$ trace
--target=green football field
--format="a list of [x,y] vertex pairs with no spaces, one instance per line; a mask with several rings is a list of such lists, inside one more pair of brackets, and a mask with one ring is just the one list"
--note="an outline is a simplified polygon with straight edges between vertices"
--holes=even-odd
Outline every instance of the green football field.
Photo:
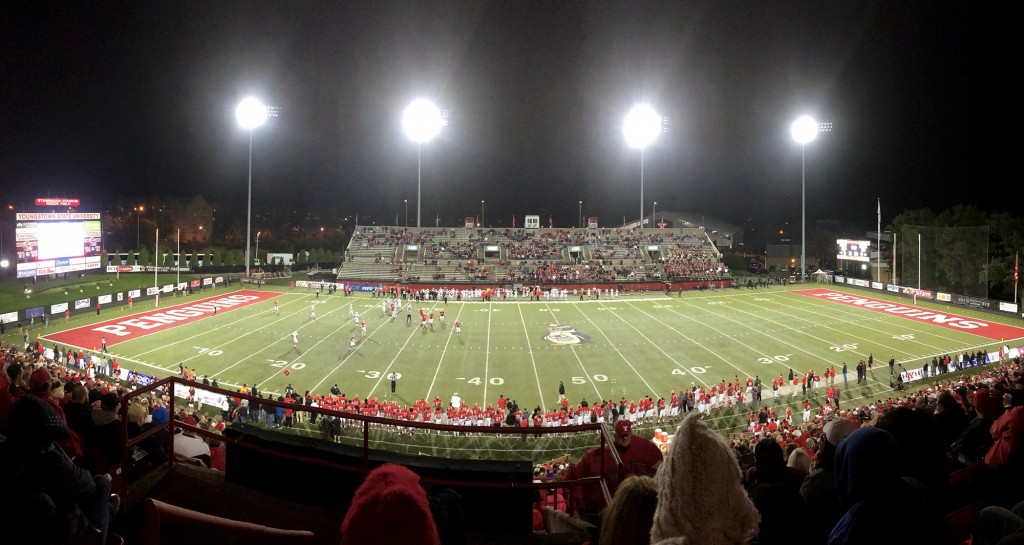
[[[122,367],[161,377],[177,373],[179,363],[230,388],[258,384],[264,392],[282,392],[289,383],[300,392],[327,393],[334,383],[349,396],[392,398],[403,404],[438,396],[447,402],[455,392],[467,403],[493,404],[500,394],[517,401],[521,408],[550,408],[557,402],[559,381],[563,382],[570,402],[669,397],[672,390],[758,375],[767,385],[763,400],[768,405],[799,404],[803,399],[799,391],[785,390],[775,402],[770,387],[772,376],[849,364],[849,386],[843,393],[844,407],[891,396],[887,363],[890,355],[909,370],[937,355],[1021,345],[1020,340],[985,337],[971,332],[801,294],[806,289],[843,290],[834,286],[780,287],[622,296],[616,299],[569,297],[566,301],[412,302],[412,323],[407,323],[404,307],[395,321],[381,313],[380,300],[366,295],[320,294],[284,287],[275,298],[263,292],[258,302],[209,314],[110,345],[110,351]],[[99,319],[119,321],[154,312],[153,302],[107,311]],[[866,384],[856,385],[855,363],[874,354],[874,374]],[[163,301],[161,310],[197,303],[219,292],[208,292],[201,296]],[[912,306],[913,300],[851,290],[855,295]],[[419,309],[435,314],[433,330],[419,327]],[[87,314],[66,325],[79,331],[93,327],[80,321],[98,319]],[[365,338],[350,316],[350,306],[367,323]],[[970,312],[932,304],[931,309],[964,317]],[[392,396],[387,375],[398,373],[397,392]],[[41,334],[52,335],[65,326],[60,320]],[[1006,331],[1019,332],[1020,323],[1009,319]],[[984,315],[981,319],[997,324],[998,316]],[[455,335],[454,322],[461,321],[462,335]],[[447,322],[440,325],[438,314],[443,307]],[[739,414],[729,426],[746,422]],[[358,342],[354,350],[348,344],[353,334]],[[292,332],[298,333],[298,347],[293,347]],[[272,311],[275,299],[281,313]]]

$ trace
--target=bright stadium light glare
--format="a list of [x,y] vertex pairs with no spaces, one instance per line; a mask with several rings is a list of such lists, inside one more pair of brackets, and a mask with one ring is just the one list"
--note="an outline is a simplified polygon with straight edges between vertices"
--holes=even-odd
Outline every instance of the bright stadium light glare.
[[798,118],[791,126],[791,134],[793,139],[799,144],[804,145],[813,141],[816,137],[819,130],[817,122],[809,116],[804,115]]
[[417,144],[418,165],[417,170],[417,203],[416,226],[421,227],[421,193],[422,171],[422,145],[433,139],[441,130],[445,123],[444,115],[436,105],[425,99],[416,99],[404,111],[402,119],[403,129],[409,139]]
[[250,97],[243,100],[236,109],[236,118],[238,123],[242,128],[250,130],[257,128],[265,122],[268,116],[268,108],[258,99]]
[[623,127],[623,133],[628,145],[635,149],[643,149],[654,141],[661,131],[662,123],[662,117],[648,104],[640,104],[633,107],[626,116]]
[[639,228],[643,229],[644,215],[644,201],[643,197],[644,175],[644,149],[653,142],[662,129],[663,118],[648,104],[644,103],[633,107],[626,116],[623,126],[623,132],[628,146],[635,149],[640,149],[641,159],[640,182],[640,215],[638,221]]
[[805,115],[798,118],[791,126],[792,139],[801,145],[802,167],[802,180],[801,191],[802,195],[801,226],[801,249],[800,272],[799,277],[802,283],[806,278],[806,160],[806,145],[815,139],[819,131],[818,123],[811,116]]
[[444,124],[444,120],[440,109],[427,99],[416,99],[405,109],[402,119],[403,130],[412,141],[419,144],[426,143],[433,139],[440,131]]
[[248,188],[247,217],[245,263],[245,276],[249,278],[251,257],[250,254],[252,201],[252,167],[253,135],[256,129],[266,121],[268,116],[268,108],[259,100],[252,96],[241,101],[236,110],[236,120],[241,127],[248,130],[250,134],[249,147]]

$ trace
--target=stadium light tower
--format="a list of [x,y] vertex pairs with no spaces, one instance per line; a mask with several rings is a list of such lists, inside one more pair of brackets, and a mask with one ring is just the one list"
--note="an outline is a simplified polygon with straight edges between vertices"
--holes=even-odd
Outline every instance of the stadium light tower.
[[802,167],[802,184],[801,188],[802,198],[801,241],[800,277],[802,283],[806,278],[806,196],[805,155],[806,145],[814,140],[818,133],[818,124],[812,117],[804,115],[798,118],[791,126],[791,134],[793,139],[801,145]]
[[138,206],[133,209],[136,211],[137,219],[137,240],[136,251],[138,251],[140,244],[140,216],[144,209],[143,205]]
[[485,227],[485,201],[481,199],[481,217],[480,224],[481,222],[481,227]]
[[248,129],[250,134],[249,145],[248,190],[247,219],[245,265],[245,274],[248,279],[250,275],[250,264],[251,260],[250,251],[251,238],[252,184],[252,161],[253,137],[255,130],[265,122],[268,116],[268,109],[262,102],[255,98],[250,97],[243,100],[236,109],[236,118],[239,125],[244,129]]
[[406,230],[408,227],[408,200],[406,199],[404,200],[405,208],[405,224]]
[[421,185],[422,145],[433,139],[440,131],[444,124],[444,120],[441,110],[433,103],[425,99],[416,99],[404,111],[402,119],[403,129],[409,139],[417,144],[418,167],[417,172],[417,205],[416,224],[419,229],[421,225]]
[[582,228],[582,206],[583,202],[581,199],[578,204],[579,204],[579,208],[578,217],[579,219],[578,228]]
[[639,148],[641,156],[640,185],[640,211],[639,226],[643,228],[644,210],[643,190],[644,174],[644,149],[653,142],[662,129],[662,117],[647,103],[635,105],[626,116],[623,127],[623,131],[627,144],[633,149]]

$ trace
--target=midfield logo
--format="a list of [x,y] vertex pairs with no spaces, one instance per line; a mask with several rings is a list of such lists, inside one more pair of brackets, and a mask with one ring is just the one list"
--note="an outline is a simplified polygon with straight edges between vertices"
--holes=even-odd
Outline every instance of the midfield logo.
[[576,331],[573,326],[565,325],[549,324],[547,334],[542,338],[549,342],[560,345],[567,345],[580,344],[589,342],[589,337],[581,334]]

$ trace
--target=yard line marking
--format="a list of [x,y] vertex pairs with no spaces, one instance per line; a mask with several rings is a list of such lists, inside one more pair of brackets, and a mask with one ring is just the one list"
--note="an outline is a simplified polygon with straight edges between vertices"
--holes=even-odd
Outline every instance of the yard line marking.
[[[649,392],[654,393],[655,389],[647,381],[632,364],[621,351],[618,346],[616,346],[602,329],[581,310],[577,309],[580,314],[587,318],[587,319],[601,334],[606,340],[612,348],[637,376],[641,381],[647,387]],[[604,399],[600,394],[598,391],[599,398]],[[596,383],[595,385],[594,385],[597,390]]]
[[[883,325],[891,325],[893,321],[885,321],[884,316],[873,312],[867,313],[857,313],[855,308],[844,305],[829,305],[827,301],[819,301],[814,305],[814,309],[820,307],[835,311],[834,315],[841,313],[845,316],[858,317],[857,321],[852,323],[858,327],[866,328],[876,332],[892,334],[884,329],[870,328],[862,322],[877,323]],[[933,351],[943,353],[937,346],[918,339],[916,335],[932,337],[942,340],[948,340],[947,331],[940,328],[930,327],[924,327],[930,324],[905,319],[895,323],[906,326],[908,330],[915,334],[915,338],[909,341],[921,345]],[[965,350],[973,350],[990,346],[999,346],[991,338],[989,343],[977,345],[967,345],[961,348]],[[885,345],[892,352],[897,352],[910,356],[910,360],[923,357],[891,346]],[[785,305],[792,309],[792,305]],[[928,310],[922,306],[921,310]],[[892,315],[899,318],[899,315]],[[825,314],[815,313],[819,315]]]
[[[454,331],[454,326],[449,330],[449,334],[438,361],[433,378],[424,398],[424,399],[429,400],[433,388],[438,376],[445,356]],[[464,303],[460,307],[459,311],[455,318],[455,321],[459,321],[461,314],[465,308]]]
[[[812,324],[818,327],[838,332],[867,343],[872,341],[861,336],[849,332],[851,331],[829,326],[825,322],[811,320],[802,316],[773,309],[758,307],[762,311],[767,310],[781,315],[792,320],[798,320]],[[874,332],[889,335],[891,332],[861,324],[861,320],[844,322],[848,325],[862,328]],[[916,355],[906,350],[885,344],[879,343],[882,348],[887,348],[890,353],[900,352],[904,356],[914,359]],[[799,307],[785,304],[785,302],[773,301],[774,304],[787,308],[798,310],[804,310],[810,307]],[[807,310],[808,314],[829,318],[836,318],[835,314],[828,314]],[[931,349],[939,349],[935,346],[916,339],[910,341]],[[849,350],[849,353],[866,358],[867,354],[860,351]],[[849,312],[848,316],[861,318],[866,316]],[[875,322],[880,320],[871,316],[867,321]],[[922,335],[929,335],[928,332],[921,331]],[[915,333],[920,330],[910,328]],[[836,340],[833,344],[843,344]]]
[[[136,354],[131,357],[138,358],[150,353],[170,348],[182,343],[187,343],[196,338],[204,336],[210,332],[233,327],[240,322],[246,322],[254,316],[247,316],[226,324],[210,329],[204,330],[200,333],[174,341],[168,344],[162,345],[156,348]],[[221,348],[251,333],[255,333],[265,328],[272,326],[281,321],[290,318],[303,310],[296,310],[291,313],[253,330],[247,330],[247,333],[241,337],[237,337],[223,344],[217,346],[212,348]],[[199,356],[198,354],[181,361],[189,361]]]
[[[489,366],[490,344],[491,327],[493,312],[488,312],[488,318],[485,349],[485,361],[484,382],[483,402],[486,407],[487,394],[489,379]],[[489,304],[488,309],[489,311],[493,309],[493,304]]]
[[[624,319],[615,311],[609,311],[622,322],[628,325],[642,337],[647,341],[646,345],[655,348],[663,354],[678,368],[685,371],[692,376],[694,377],[698,376],[690,370],[689,366],[682,364],[648,337],[638,328],[629,321]],[[706,386],[708,385],[703,379],[698,377],[702,384]],[[637,308],[631,305],[631,308]],[[652,318],[657,319],[652,316]]]
[[522,308],[520,305],[518,308],[524,333],[527,343],[527,349],[530,357],[541,404],[542,411],[546,413],[547,411],[542,388],[540,383],[538,371],[532,346],[524,317],[522,312]]
[[[726,364],[734,370],[749,374],[749,373],[707,346],[697,339],[686,334],[644,310],[634,306],[633,308],[655,320],[685,339]],[[724,336],[732,342],[749,349],[756,353],[759,351],[737,339],[736,336],[725,333],[719,330],[712,330],[719,335]],[[693,322],[706,328],[708,327],[692,316],[687,315],[670,308],[669,311],[689,321]],[[709,384],[702,379],[699,379],[706,387]],[[692,377],[696,375],[691,372]],[[761,355],[766,356],[763,352]]]
[[[604,397],[594,381],[590,379],[591,375],[584,364],[575,346],[569,344],[569,347],[578,364],[586,377],[591,380],[588,380],[593,386],[598,399],[604,399]],[[552,319],[556,325],[561,325],[559,321],[552,312]],[[540,387],[539,382],[538,378],[538,387]],[[543,394],[541,398],[543,401]],[[544,348],[550,348],[549,346]]]
[[[413,329],[403,345],[389,363],[372,388],[367,393],[365,397],[369,397],[376,389],[384,379],[402,353],[405,347],[409,342],[419,331],[419,326],[414,325]],[[338,365],[327,374],[314,388],[320,387],[332,375],[339,369],[347,363],[347,361],[358,351],[358,347],[357,350],[349,352]],[[374,334],[383,326],[379,325],[374,330]],[[436,306],[436,302],[431,307],[427,308],[428,312]]]

